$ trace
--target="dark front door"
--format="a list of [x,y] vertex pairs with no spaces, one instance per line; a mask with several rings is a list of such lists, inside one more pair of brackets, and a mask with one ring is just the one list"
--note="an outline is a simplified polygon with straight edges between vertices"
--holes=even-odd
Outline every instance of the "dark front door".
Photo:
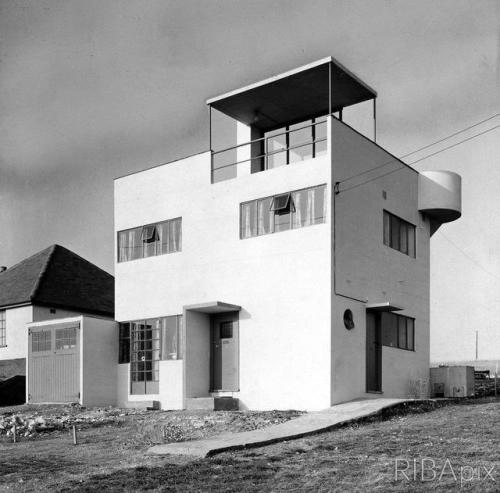
[[379,392],[382,390],[381,381],[382,357],[381,334],[380,316],[375,313],[367,312],[366,319],[366,388],[367,392]]
[[211,333],[211,391],[239,391],[239,341],[238,312],[232,312],[219,315],[212,316]]

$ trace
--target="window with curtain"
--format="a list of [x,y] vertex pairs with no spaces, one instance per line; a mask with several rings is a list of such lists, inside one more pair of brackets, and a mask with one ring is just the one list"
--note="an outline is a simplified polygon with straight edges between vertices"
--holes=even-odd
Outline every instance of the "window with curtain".
[[415,243],[416,237],[416,227],[412,224],[384,210],[383,213],[383,240],[384,244],[409,256],[415,258],[416,256],[416,247]]
[[326,219],[326,184],[313,187],[246,202],[240,205],[240,235],[241,239],[293,229],[324,223]]
[[182,245],[182,218],[176,218],[170,220],[138,227],[118,232],[118,262],[123,262],[159,255],[181,251]]
[[[182,349],[183,345],[182,320],[182,315],[172,315],[174,316],[161,317],[150,319],[145,322],[123,322],[119,324],[119,364],[130,363],[131,359],[131,353],[135,354],[134,358],[134,362],[141,362],[143,355],[147,361],[171,360],[183,359]],[[136,373],[141,369],[145,371],[144,365],[140,367],[136,365]],[[150,354],[146,353],[138,355],[138,351],[150,351]],[[135,340],[131,345],[131,339]],[[144,341],[150,341],[145,345]]]

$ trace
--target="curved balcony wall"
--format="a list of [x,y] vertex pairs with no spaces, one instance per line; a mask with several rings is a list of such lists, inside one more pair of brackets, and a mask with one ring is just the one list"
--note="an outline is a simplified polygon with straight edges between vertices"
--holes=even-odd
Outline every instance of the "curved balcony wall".
[[435,232],[441,224],[453,221],[457,219],[461,216],[461,176],[453,172],[447,171],[423,171],[419,175],[418,210],[430,217],[432,226],[431,233]]

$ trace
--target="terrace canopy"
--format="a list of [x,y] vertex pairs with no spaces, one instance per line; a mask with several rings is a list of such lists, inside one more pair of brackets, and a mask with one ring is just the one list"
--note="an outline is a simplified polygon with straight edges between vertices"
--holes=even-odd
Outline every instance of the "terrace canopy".
[[309,64],[207,100],[209,106],[239,121],[265,131],[306,120],[315,116],[324,115],[339,111],[346,107],[376,98],[377,93],[360,79],[344,67],[331,56]]

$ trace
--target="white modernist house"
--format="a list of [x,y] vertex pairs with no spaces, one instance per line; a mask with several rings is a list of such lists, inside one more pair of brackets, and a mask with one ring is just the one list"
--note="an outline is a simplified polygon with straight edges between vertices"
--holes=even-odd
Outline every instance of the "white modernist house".
[[118,372],[118,405],[133,405],[148,400],[159,401],[163,409],[179,409],[216,404],[221,397],[237,400],[241,409],[318,409],[357,398],[420,395],[429,377],[429,252],[431,235],[443,223],[457,219],[461,213],[461,177],[451,172],[419,173],[343,122],[344,107],[376,99],[376,92],[331,57],[208,100],[210,111],[218,111],[236,120],[237,145],[224,150],[212,150],[115,180],[116,280],[115,315],[120,324],[120,350]]

